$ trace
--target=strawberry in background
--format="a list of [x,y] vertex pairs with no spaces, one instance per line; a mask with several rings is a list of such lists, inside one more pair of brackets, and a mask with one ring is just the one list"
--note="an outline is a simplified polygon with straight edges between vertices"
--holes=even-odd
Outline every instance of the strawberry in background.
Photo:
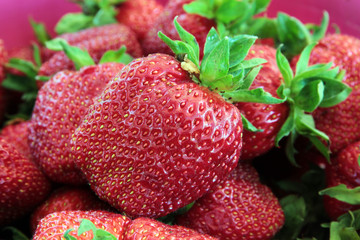
[[89,188],[85,187],[76,187],[64,186],[59,188],[52,192],[50,196],[39,206],[33,211],[31,215],[30,224],[31,232],[34,233],[38,224],[41,219],[47,215],[55,212],[66,211],[71,211],[80,210],[84,211],[93,210],[110,210],[111,208],[109,205],[99,199]]
[[[4,81],[5,77],[5,71],[4,66],[7,61],[8,57],[8,54],[5,48],[3,41],[0,38],[0,83],[2,83]],[[0,120],[2,120],[3,119],[6,107],[6,95],[5,91],[1,85],[0,87]]]
[[46,198],[50,191],[51,187],[49,180],[46,177],[35,164],[35,163],[16,150],[15,147],[2,138],[0,138],[0,165],[1,169],[0,180],[0,226],[10,224],[14,221],[24,216],[29,213]]
[[178,217],[177,224],[191,228],[202,233],[208,234],[221,240],[228,240],[232,239],[236,240],[247,239],[261,240],[270,239],[280,230],[284,223],[284,215],[278,200],[269,188],[261,183],[257,172],[249,163],[239,163],[236,169],[232,172],[228,178],[219,184],[196,202],[187,213]]

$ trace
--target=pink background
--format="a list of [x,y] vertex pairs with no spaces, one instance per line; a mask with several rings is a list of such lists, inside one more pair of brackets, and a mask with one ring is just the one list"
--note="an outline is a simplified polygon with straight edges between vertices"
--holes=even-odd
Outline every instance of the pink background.
[[[23,46],[29,44],[32,39],[34,39],[32,31],[28,22],[28,17],[31,16],[37,21],[45,22],[48,30],[52,31],[55,24],[64,13],[78,11],[77,6],[66,0],[0,0],[0,38],[4,40],[7,48],[11,48]],[[351,34],[360,38],[360,0],[272,0],[268,16],[275,17],[278,10],[286,12],[299,18],[304,22],[312,22],[319,23],[322,16],[323,9],[329,11],[331,23],[336,23],[340,28],[343,33]],[[161,2],[166,2],[166,0],[158,0]]]

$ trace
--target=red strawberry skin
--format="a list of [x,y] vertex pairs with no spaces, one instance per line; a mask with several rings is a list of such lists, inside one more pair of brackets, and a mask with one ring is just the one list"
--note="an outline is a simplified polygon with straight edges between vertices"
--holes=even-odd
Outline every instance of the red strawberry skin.
[[132,29],[136,34],[141,43],[142,40],[153,25],[156,20],[158,16],[163,10],[163,5],[158,2],[159,1],[153,0],[130,0],[132,1],[127,1],[119,5],[117,9],[118,13],[115,18],[121,23],[126,25]]
[[240,156],[242,127],[241,117],[237,108],[226,102],[217,94],[195,84],[190,79],[188,73],[181,69],[180,64],[175,58],[164,54],[156,54],[135,60],[126,66],[116,79],[110,83],[93,106],[79,128],[75,131],[72,143],[74,160],[86,176],[92,188],[99,197],[130,216],[160,217],[186,205],[200,197],[213,187],[235,167]]
[[50,183],[43,173],[38,168],[33,162],[23,155],[18,152],[15,147],[8,143],[7,141],[0,137],[0,167],[1,171],[0,178],[0,226],[8,224],[32,211],[34,208],[44,200],[50,191],[51,187]]
[[26,121],[18,120],[20,121],[16,121],[9,125],[7,125],[1,130],[1,134],[0,136],[15,147],[15,149],[29,159],[33,159],[28,142],[28,139],[30,120]]
[[211,27],[215,26],[215,22],[199,15],[191,14],[186,13],[183,9],[183,5],[192,2],[192,0],[169,0],[162,13],[158,17],[153,26],[147,34],[144,39],[142,43],[143,50],[145,56],[152,53],[165,53],[173,56],[173,53],[169,47],[158,37],[159,30],[170,38],[174,40],[180,40],[176,30],[173,24],[173,21],[176,16],[178,16],[177,20],[180,25],[187,31],[194,35],[200,47],[200,54],[204,53],[202,50],[204,46],[207,34],[211,28]]
[[[360,141],[358,141],[348,146],[339,152],[336,157],[333,158],[326,168],[326,177],[327,187],[332,187],[336,186],[340,184],[344,184],[351,189],[360,186],[360,169],[358,161],[360,154]],[[359,209],[360,207],[359,205],[352,205],[342,202],[330,197],[325,195],[324,198],[324,203],[325,209],[329,216],[332,220],[336,220],[339,216],[347,212]]]
[[[317,129],[326,133],[330,139],[330,150],[335,154],[344,147],[360,139],[360,125],[358,124],[360,120],[360,97],[360,75],[359,71],[360,67],[360,40],[350,36],[338,34],[331,34],[319,41],[318,45],[313,50],[310,59],[310,64],[333,62],[334,66],[338,66],[341,70],[345,70],[346,72],[343,82],[352,88],[352,92],[346,100],[335,106],[328,108],[319,108],[313,112],[315,123]],[[297,61],[298,58],[294,58],[293,63]]]
[[180,226],[172,225],[174,226],[167,225],[153,219],[145,218],[137,218],[130,223],[127,227],[125,234],[125,239],[128,240],[157,239],[168,239],[196,240],[215,240],[216,238],[203,234],[201,234],[191,229]]
[[[58,37],[68,40],[69,44],[87,50],[96,63],[98,63],[104,53],[109,50],[116,50],[125,45],[127,49],[127,53],[134,57],[138,57],[142,56],[142,50],[134,32],[129,28],[122,24],[111,24],[103,26],[91,28],[75,33],[67,34]],[[75,70],[75,67],[72,61],[61,51],[53,54],[48,61],[47,61],[40,67],[38,75],[45,76],[50,76],[62,70]]]
[[[270,104],[248,103],[239,102],[235,104],[246,118],[257,128],[263,130],[263,132],[251,132],[244,129],[243,140],[243,146],[241,160],[250,160],[267,152],[275,146],[275,139],[278,132],[287,118],[289,109],[287,103],[279,104]],[[248,54],[246,59],[259,58],[264,58],[267,62],[261,66],[262,68],[249,89],[262,88],[273,96],[277,97],[276,91],[282,83],[282,78],[276,63],[276,50],[272,47],[264,45],[253,45]]]
[[241,164],[234,170],[227,180],[222,182],[214,189],[197,201],[193,207],[184,215],[179,217],[178,224],[195,229],[201,233],[205,233],[220,239],[239,240],[256,239],[260,240],[271,239],[274,235],[284,225],[284,215],[278,200],[267,186],[261,184],[256,170],[249,164]]
[[86,183],[85,177],[78,169],[70,155],[70,142],[71,136],[75,130],[80,124],[87,111],[88,107],[93,103],[95,97],[102,92],[108,82],[121,70],[124,65],[116,63],[107,63],[107,64],[85,67],[78,72],[66,71],[58,73],[51,79],[40,89],[35,105],[32,116],[32,123],[29,127],[29,140],[30,148],[35,160],[52,181],[63,183],[79,185]]
[[47,200],[40,205],[31,215],[30,226],[33,233],[34,233],[38,224],[41,219],[47,215],[55,212],[66,211],[71,211],[80,210],[84,211],[93,210],[109,210],[111,207],[107,204],[99,199],[89,188],[83,187],[75,187],[65,186],[56,190],[49,196]]
[[118,214],[108,212],[104,211],[63,211],[50,214],[43,218],[40,222],[33,237],[33,240],[56,240],[63,239],[64,233],[69,229],[75,229],[69,234],[79,240],[90,240],[94,237],[92,231],[88,231],[84,233],[80,236],[77,236],[77,231],[80,224],[83,219],[90,220],[97,228],[101,228],[109,232],[115,236],[119,240],[123,240],[124,232],[126,227],[131,220],[125,216]]

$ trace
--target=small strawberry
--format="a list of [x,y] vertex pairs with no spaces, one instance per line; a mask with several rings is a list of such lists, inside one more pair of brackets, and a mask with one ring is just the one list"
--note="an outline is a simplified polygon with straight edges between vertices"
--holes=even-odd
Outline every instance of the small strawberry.
[[227,180],[222,182],[197,201],[192,208],[178,219],[179,224],[221,239],[232,239],[236,240],[245,239],[256,239],[261,240],[270,239],[280,230],[284,223],[284,215],[278,200],[268,187],[262,184],[255,169],[249,164],[239,164],[237,168],[231,173]]
[[46,198],[50,190],[50,183],[43,173],[42,173],[32,161],[17,151],[14,146],[8,143],[7,141],[0,137],[0,167],[1,171],[0,178],[0,225],[8,224],[17,219],[29,213]]
[[215,240],[216,238],[203,234],[199,233],[194,230],[180,226],[173,225],[173,226],[168,225],[152,219],[146,218],[138,218],[134,220],[127,226],[125,234],[125,239],[128,240],[154,239],[166,239],[173,240],[177,239],[188,240]]
[[[239,102],[235,104],[246,118],[258,129],[262,129],[262,132],[252,132],[245,129],[243,136],[243,146],[241,160],[250,160],[267,152],[275,146],[275,138],[289,113],[289,109],[287,103],[277,104],[272,104],[250,103]],[[279,70],[278,69],[276,61],[276,50],[271,47],[263,45],[253,45],[248,54],[246,59],[260,58],[265,59],[267,62],[262,65],[262,68],[252,84],[251,89],[262,87],[267,92],[271,93],[274,97],[278,95],[276,92],[282,83],[283,79]]]
[[28,136],[29,132],[28,131],[30,123],[30,120],[27,121],[19,119],[18,120],[14,120],[9,124],[4,127],[1,131],[1,132],[0,136],[9,143],[13,145],[18,152],[19,152],[29,159],[33,159],[28,142]]
[[[341,184],[345,185],[347,188],[352,189],[356,188],[360,186],[360,168],[358,160],[360,156],[360,142],[358,141],[342,149],[335,157],[331,159],[331,164],[326,165],[326,178],[327,188],[335,187]],[[321,194],[324,195],[324,205],[327,212],[329,216],[332,220],[336,220],[339,216],[346,213],[350,210],[352,211],[360,208],[360,204],[351,204],[341,201],[323,191]],[[357,198],[357,195],[354,196]]]
[[[52,213],[41,219],[33,237],[33,240],[54,240],[65,239],[64,235],[69,235],[66,239],[89,240],[93,239],[94,235],[103,235],[105,231],[114,238],[109,238],[112,239],[123,240],[126,226],[130,223],[131,220],[125,216],[104,211],[63,211]],[[80,226],[84,221],[86,223]],[[77,234],[78,230],[81,234]]]
[[56,190],[49,196],[45,202],[44,202],[32,213],[30,221],[30,226],[33,233],[34,233],[38,224],[41,219],[47,215],[55,212],[66,211],[70,211],[80,210],[84,211],[93,210],[110,210],[110,206],[104,202],[100,201],[96,195],[89,189],[85,187],[84,188],[74,187],[70,187],[66,186],[60,188]]
[[170,24],[177,15],[178,17],[178,22],[189,32],[195,36],[198,42],[201,50],[203,49],[205,42],[207,34],[211,27],[215,26],[215,22],[211,20],[196,14],[190,14],[186,12],[183,8],[184,5],[189,3],[194,0],[169,0],[161,14],[157,18],[152,27],[143,40],[142,45],[144,52],[145,56],[152,53],[164,53],[172,55],[172,51],[162,40],[157,37],[158,32],[161,31],[172,39],[179,39],[176,30],[172,24]]
[[86,183],[84,176],[75,165],[70,155],[70,137],[81,122],[86,113],[89,106],[93,103],[94,99],[103,89],[110,80],[117,75],[124,65],[119,63],[106,63],[101,65],[83,67],[78,71],[66,71],[60,72],[46,82],[39,92],[32,116],[32,123],[29,128],[30,132],[29,137],[30,148],[35,160],[52,181],[79,185]]
[[117,21],[128,26],[136,33],[140,43],[142,40],[153,25],[156,20],[163,10],[163,6],[156,0],[128,0],[118,5],[116,17]]
[[[173,41],[162,34],[159,34],[175,51],[181,62],[166,54],[156,54],[137,59],[127,65],[102,93],[74,134],[72,144],[74,161],[86,176],[92,188],[99,197],[130,216],[160,217],[176,210],[196,200],[222,180],[236,165],[240,154],[242,142],[242,117],[238,109],[224,99],[249,99],[260,101],[268,100],[274,103],[283,101],[272,97],[260,88],[252,90],[242,89],[237,80],[251,84],[254,77],[253,67],[259,65],[243,60],[256,37],[240,36],[231,40],[227,38],[221,39],[215,29],[210,30],[201,67],[199,63],[199,46],[192,35],[187,32],[175,21],[176,28],[184,42]],[[237,48],[240,42],[244,43],[241,50]],[[230,54],[236,49],[237,54]],[[249,74],[238,75],[245,72]]]
[[[66,40],[69,44],[88,51],[90,55],[97,64],[105,52],[109,50],[116,50],[125,45],[128,53],[134,57],[140,57],[142,54],[142,50],[134,32],[126,26],[121,24],[112,24],[109,25],[82,30],[81,32],[72,33],[64,36],[59,36],[58,38]],[[62,50],[61,52],[54,53],[49,60],[42,64],[38,73],[39,76],[51,76],[59,71],[67,69],[70,70],[75,70],[74,64],[66,55]]]

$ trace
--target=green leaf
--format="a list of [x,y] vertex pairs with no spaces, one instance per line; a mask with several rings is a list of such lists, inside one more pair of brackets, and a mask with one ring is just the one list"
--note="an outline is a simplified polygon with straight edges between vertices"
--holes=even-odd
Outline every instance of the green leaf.
[[295,142],[298,135],[296,131],[293,129],[290,133],[288,139],[287,137],[285,152],[286,155],[292,165],[299,167],[299,166],[296,161],[295,156],[298,152],[295,148]]
[[41,67],[42,63],[41,57],[41,53],[40,49],[37,44],[33,43],[35,44],[32,44],[33,50],[33,57],[36,64],[36,67],[39,68]]
[[296,75],[297,75],[305,71],[308,67],[309,60],[311,52],[315,46],[316,44],[317,43],[312,43],[305,47],[305,48],[301,53],[298,61],[296,65]]
[[38,72],[38,69],[32,62],[25,60],[17,58],[11,58],[7,64],[6,65],[7,67],[16,69],[20,71],[30,78],[35,78]]
[[312,112],[319,106],[323,99],[324,94],[324,90],[325,88],[323,82],[320,80],[315,80],[317,81],[313,81],[308,84],[302,89],[298,95],[296,95],[294,99],[296,103],[296,105],[302,109],[307,112]]
[[345,100],[351,94],[352,90],[353,89],[342,82],[337,81],[339,80],[326,79],[328,80],[324,80],[325,87],[323,100],[322,101],[320,105],[320,107],[331,107],[336,105]]
[[219,35],[215,29],[215,28],[212,27],[207,35],[206,41],[204,47],[204,53],[208,53],[212,51],[218,44],[221,40]]
[[307,137],[319,152],[326,158],[329,163],[330,161],[330,151],[329,146],[324,145],[324,143],[317,137],[308,135]]
[[257,36],[262,39],[264,38],[268,38],[277,39],[277,28],[276,19],[272,19],[265,17],[259,17],[252,19],[248,24],[248,28],[247,28],[245,33]]
[[25,93],[26,92],[37,92],[37,86],[35,81],[34,78],[30,78],[22,76],[7,74],[7,75],[3,82],[2,81],[2,86],[7,89],[8,89]]
[[244,35],[241,35],[229,38],[230,50],[230,67],[233,67],[239,64],[243,61],[248,54],[249,51],[251,47],[255,42],[257,38],[256,36]]
[[115,17],[116,13],[116,11],[112,8],[102,8],[97,12],[92,21],[93,25],[96,26],[101,26],[109,24],[116,23],[117,21]]
[[93,18],[92,16],[88,16],[83,14],[84,13],[68,13],[63,16],[55,26],[55,30],[58,35],[66,33],[77,32],[83,29],[84,29],[88,28],[92,26]]
[[285,84],[287,87],[291,85],[291,79],[293,79],[294,74],[287,59],[281,52],[281,46],[277,49],[276,54],[276,58],[277,64],[282,75],[284,79]]
[[94,234],[97,229],[96,227],[90,220],[86,219],[82,219],[82,220],[79,226],[77,234],[79,236],[85,232],[92,231],[93,231]]
[[67,240],[78,240],[76,238],[69,234],[72,230],[73,232],[73,229],[68,229],[64,234],[64,238]]
[[56,51],[62,51],[63,49],[62,44],[60,43],[65,42],[67,41],[61,38],[55,38],[51,40],[50,40],[45,43],[45,45],[48,49]]
[[94,233],[95,237],[94,235],[94,240],[117,240],[117,239],[114,235],[109,232],[102,229],[96,229]]
[[258,67],[254,68],[246,75],[246,77],[241,82],[239,81],[241,84],[239,87],[239,88],[244,89],[249,89],[253,82],[256,77],[260,71],[261,70],[261,66]]
[[188,4],[184,4],[183,7],[185,11],[186,12],[192,14],[196,14],[204,17],[209,19],[213,19],[215,17],[214,10],[214,1],[212,0],[195,0]]
[[244,129],[248,130],[246,131],[255,132],[263,132],[263,129],[259,129],[254,126],[243,114],[241,114],[242,118],[242,121]]
[[248,3],[244,1],[236,1],[230,0],[228,1],[223,1],[221,5],[216,9],[215,14],[217,20],[226,24],[228,24],[233,21],[242,17],[247,13],[248,7]]
[[220,94],[231,101],[236,102],[255,102],[259,103],[276,104],[282,103],[286,100],[273,97],[270,93],[266,92],[261,88],[257,88],[255,89],[249,90],[245,90],[241,89],[233,91],[229,91],[221,92]]
[[123,46],[118,50],[110,50],[104,53],[102,57],[99,62],[99,64],[102,64],[108,62],[116,62],[125,64],[125,65],[131,62],[133,59],[130,55],[126,54],[126,48],[127,47]]
[[29,20],[30,23],[37,39],[40,44],[44,45],[46,41],[50,40],[51,38],[46,29],[44,24],[42,23],[35,22],[33,18],[30,17]]
[[315,28],[312,28],[313,33],[312,36],[312,41],[315,42],[319,41],[320,40],[325,36],[329,23],[329,15],[327,11],[324,11],[322,20],[320,26],[316,26],[315,24]]
[[295,123],[296,129],[298,133],[308,136],[308,135],[313,136],[317,136],[327,141],[329,141],[329,140],[328,136],[324,133],[320,131],[315,128],[315,123],[312,115],[303,113],[304,112],[299,112],[296,114]]
[[262,12],[266,11],[266,10],[269,5],[271,1],[272,0],[255,0],[255,4],[256,8],[255,14],[258,14]]
[[339,184],[339,185],[325,189],[319,192],[320,195],[327,195],[338,200],[349,204],[356,205],[360,204],[360,187],[355,187],[357,188],[350,189],[344,184]]
[[287,136],[292,132],[295,127],[295,112],[293,108],[290,108],[289,115],[281,128],[278,133],[275,140],[275,146],[277,146],[278,148],[280,140]]

